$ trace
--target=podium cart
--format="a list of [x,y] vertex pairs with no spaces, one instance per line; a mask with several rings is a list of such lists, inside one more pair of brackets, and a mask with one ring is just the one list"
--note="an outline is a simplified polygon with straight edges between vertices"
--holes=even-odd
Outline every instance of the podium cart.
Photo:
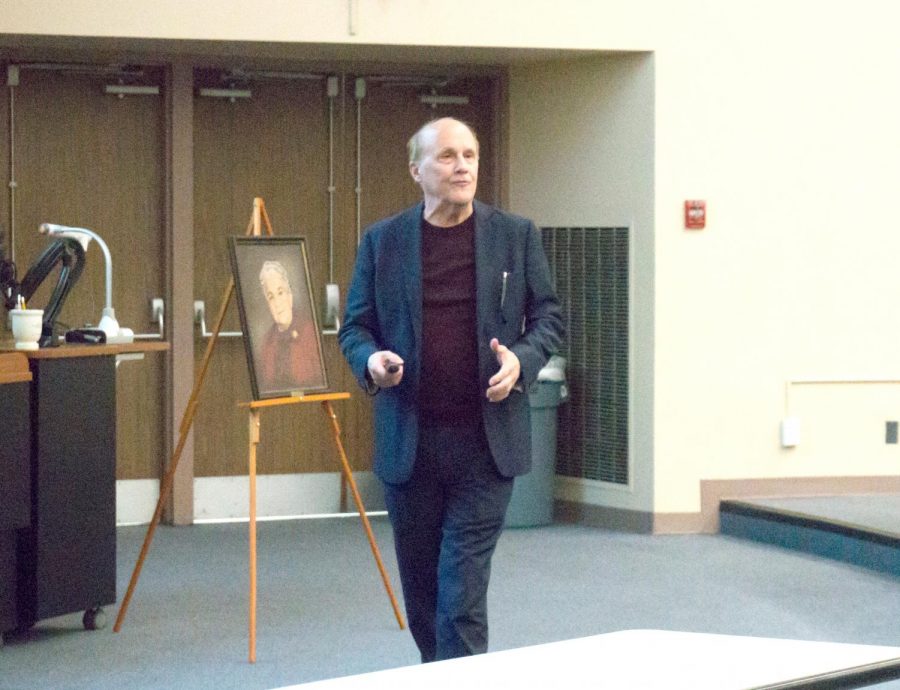
[[16,545],[19,534],[24,532],[30,527],[30,464],[29,460],[30,438],[30,417],[29,388],[32,377],[26,357],[20,353],[0,353],[0,422],[3,432],[0,442],[0,644],[3,633],[13,630],[18,626],[18,604],[16,595],[17,561]]
[[166,343],[135,343],[123,345],[69,345],[26,352],[31,376],[27,399],[30,410],[30,451],[28,458],[31,482],[29,528],[19,531],[16,570],[16,629],[24,629],[41,620],[69,613],[84,612],[83,623],[87,629],[101,628],[105,623],[102,607],[116,602],[116,359],[118,355],[168,349]]

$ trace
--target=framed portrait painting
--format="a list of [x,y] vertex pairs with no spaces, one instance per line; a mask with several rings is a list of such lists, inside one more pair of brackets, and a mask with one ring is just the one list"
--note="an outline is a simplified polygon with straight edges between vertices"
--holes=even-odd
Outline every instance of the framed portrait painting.
[[318,322],[312,293],[305,239],[301,237],[232,237],[229,247],[252,389],[254,400],[301,395],[307,392],[326,390],[328,386]]

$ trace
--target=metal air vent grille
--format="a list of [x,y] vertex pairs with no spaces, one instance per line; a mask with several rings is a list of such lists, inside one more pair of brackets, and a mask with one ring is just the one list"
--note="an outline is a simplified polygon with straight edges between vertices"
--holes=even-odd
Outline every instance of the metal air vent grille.
[[557,474],[623,484],[629,481],[628,431],[629,365],[629,228],[584,228],[542,227],[542,239],[566,322],[567,336],[560,354],[566,358],[570,399],[559,408],[558,425]]

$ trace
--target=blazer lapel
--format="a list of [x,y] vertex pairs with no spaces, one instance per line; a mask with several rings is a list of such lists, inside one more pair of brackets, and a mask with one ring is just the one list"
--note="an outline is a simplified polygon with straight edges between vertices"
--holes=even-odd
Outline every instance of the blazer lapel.
[[407,308],[412,324],[415,341],[413,351],[421,353],[422,325],[422,286],[421,263],[421,221],[423,210],[423,204],[419,203],[404,213],[399,228],[402,235],[398,244],[402,253],[404,292]]
[[479,341],[490,338],[491,325],[495,323],[499,310],[500,270],[496,265],[503,253],[498,250],[502,239],[496,229],[492,228],[491,218],[494,209],[477,201],[475,205],[476,293],[476,316]]

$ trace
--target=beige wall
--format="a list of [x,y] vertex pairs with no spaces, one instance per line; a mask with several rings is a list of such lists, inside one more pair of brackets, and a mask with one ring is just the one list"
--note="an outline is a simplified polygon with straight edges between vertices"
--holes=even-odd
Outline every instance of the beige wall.
[[653,92],[654,88],[653,59],[651,54],[606,55],[516,67],[510,73],[510,207],[545,226],[631,227],[631,327],[630,350],[632,403],[630,413],[630,485],[626,487],[599,482],[559,479],[558,498],[641,511],[653,511],[653,400],[654,230],[653,167],[654,143]]
[[[34,0],[3,0],[0,26],[5,33],[180,39],[406,45],[539,47],[614,48],[633,46],[644,32],[640,10],[642,2],[615,2],[603,7],[590,0],[548,3],[543,0],[492,0],[488,2],[421,0],[161,0],[144,5],[113,0],[42,0],[41,11],[36,13]],[[651,6],[659,4],[663,12],[672,13],[663,3],[649,2]]]
[[[889,0],[855,2],[689,1],[458,0],[451,5],[425,0],[175,2],[163,0],[139,7],[112,0],[46,0],[37,14],[33,2],[2,2],[0,30],[5,33],[149,37],[346,44],[345,57],[354,59],[355,44],[652,51],[653,59],[593,58],[529,65],[527,52],[495,52],[494,59],[511,61],[511,198],[517,208],[548,222],[603,222],[636,219],[638,277],[638,296],[635,335],[641,342],[636,360],[635,473],[654,486],[617,499],[603,487],[586,487],[586,500],[643,508],[649,499],[657,512],[698,511],[702,479],[900,474],[900,446],[884,446],[884,420],[900,418],[898,384],[801,385],[790,389],[790,412],[800,418],[804,434],[797,449],[780,449],[777,428],[785,410],[785,382],[792,379],[899,379],[897,311],[900,239],[896,226],[896,201],[900,169],[900,43],[896,39],[895,3]],[[707,199],[710,223],[703,232],[685,232],[681,218],[684,199]],[[653,82],[653,132],[645,132],[649,79]],[[623,138],[575,136],[594,133],[601,123]],[[629,186],[610,186],[610,170],[623,171]],[[538,121],[547,137],[530,136],[540,112],[554,119]],[[459,63],[483,54],[460,49],[452,54]],[[357,7],[356,34],[349,34],[352,7]],[[653,209],[646,208],[646,190],[652,190]],[[568,107],[549,99],[556,92]]]
[[[777,430],[785,409],[785,382],[794,379],[899,378],[896,317],[900,280],[896,265],[900,242],[896,228],[895,201],[900,172],[900,100],[895,85],[900,75],[900,49],[891,29],[895,14],[890,2],[832,3],[741,3],[747,10],[724,13],[724,2],[702,27],[674,26],[657,52],[655,485],[657,512],[696,511],[700,479],[900,474],[900,447],[884,445],[884,420],[900,417],[900,385],[792,386],[789,411],[802,420],[802,442],[794,449],[780,449]],[[700,233],[681,230],[682,201],[700,197],[708,201],[709,225]]]

